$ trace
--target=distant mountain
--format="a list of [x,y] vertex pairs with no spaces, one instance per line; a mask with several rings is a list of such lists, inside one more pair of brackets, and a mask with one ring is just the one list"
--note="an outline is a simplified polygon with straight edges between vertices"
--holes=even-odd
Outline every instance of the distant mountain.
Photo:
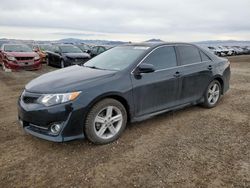
[[84,43],[96,45],[120,45],[128,42],[119,41],[115,41],[103,40],[85,40],[73,38],[65,38],[67,39],[63,39],[56,41],[53,42],[66,43]]
[[144,42],[166,42],[160,39],[150,39]]
[[206,41],[194,42],[197,44],[207,46],[211,45],[212,46],[250,46],[250,41],[244,41],[228,40],[212,40],[210,41]]

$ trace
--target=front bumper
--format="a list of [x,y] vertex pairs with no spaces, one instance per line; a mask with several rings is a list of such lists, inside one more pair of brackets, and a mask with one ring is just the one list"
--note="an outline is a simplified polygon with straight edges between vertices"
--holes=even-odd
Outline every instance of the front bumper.
[[[27,104],[20,98],[18,101],[18,118],[21,126],[23,127],[24,131],[34,136],[47,140],[55,142],[61,142],[84,138],[83,130],[85,113],[85,109],[79,106],[72,103],[63,104],[57,105],[50,107],[46,107],[42,105],[38,104]],[[50,129],[53,124],[60,122],[62,128],[58,134],[53,134]]]
[[19,62],[9,61],[5,62],[5,66],[9,69],[14,70],[37,70],[41,68],[41,64],[40,60],[32,62],[29,61],[25,62],[21,62],[17,61]]

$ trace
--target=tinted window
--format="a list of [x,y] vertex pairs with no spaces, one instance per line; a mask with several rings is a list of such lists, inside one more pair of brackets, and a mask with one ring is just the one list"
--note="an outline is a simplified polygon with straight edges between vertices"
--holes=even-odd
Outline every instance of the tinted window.
[[203,62],[204,61],[211,61],[211,60],[204,52],[200,51],[201,57]]
[[156,70],[164,69],[169,68],[176,66],[177,66],[176,54],[175,53],[174,47],[167,46],[165,47],[161,47],[152,52],[144,61],[143,63],[152,64],[154,65]]
[[185,45],[187,46],[179,46],[177,47],[180,54],[180,56],[181,64],[184,65],[200,62],[201,62],[201,59],[199,51],[196,47]]
[[99,47],[98,53],[101,53],[105,51],[105,48],[103,47]]
[[92,53],[97,54],[98,47],[93,47],[92,49]]

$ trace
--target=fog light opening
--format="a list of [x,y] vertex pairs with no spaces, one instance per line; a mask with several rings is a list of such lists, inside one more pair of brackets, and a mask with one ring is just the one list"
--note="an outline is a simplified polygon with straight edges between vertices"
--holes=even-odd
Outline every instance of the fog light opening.
[[60,130],[61,132],[62,124],[58,123],[53,123],[55,124],[52,124],[50,129],[53,134],[59,134]]

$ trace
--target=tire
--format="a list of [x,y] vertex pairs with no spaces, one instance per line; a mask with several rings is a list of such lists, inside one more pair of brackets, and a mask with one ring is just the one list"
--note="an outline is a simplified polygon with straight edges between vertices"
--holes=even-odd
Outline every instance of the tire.
[[86,118],[84,129],[85,134],[88,140],[96,144],[106,144],[114,141],[120,137],[126,126],[127,122],[127,113],[125,107],[118,101],[114,99],[108,98],[107,98],[95,104],[90,110]]
[[62,59],[60,63],[60,68],[64,68],[65,66],[65,61]]
[[48,65],[46,66],[50,66],[50,64],[51,66],[50,61],[48,57],[46,64]]
[[213,80],[208,86],[204,95],[204,101],[203,106],[207,108],[211,108],[215,107],[218,103],[218,102],[220,99],[222,91],[220,82],[216,80]]
[[4,63],[2,63],[2,67],[4,72],[12,72],[12,70],[8,68],[7,69]]

